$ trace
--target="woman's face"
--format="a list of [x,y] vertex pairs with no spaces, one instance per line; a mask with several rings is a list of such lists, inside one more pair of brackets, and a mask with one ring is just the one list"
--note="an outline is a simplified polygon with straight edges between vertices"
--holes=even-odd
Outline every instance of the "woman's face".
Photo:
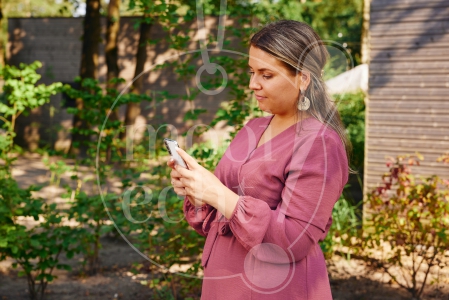
[[258,102],[259,108],[264,111],[282,116],[288,116],[296,114],[297,110],[296,104],[300,93],[300,74],[294,75],[277,59],[273,57],[266,52],[251,45],[249,52],[249,65],[251,77],[249,87],[253,91]]

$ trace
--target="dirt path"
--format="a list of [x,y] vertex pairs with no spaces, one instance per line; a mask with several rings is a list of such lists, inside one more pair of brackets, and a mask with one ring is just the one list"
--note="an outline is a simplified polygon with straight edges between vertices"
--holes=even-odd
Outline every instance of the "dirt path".
[[[133,263],[142,261],[141,257],[129,247],[129,245],[121,240],[113,238],[103,238],[102,241],[103,248],[100,252],[102,267],[98,275],[92,276],[83,275],[81,266],[76,257],[74,259],[63,261],[72,266],[72,271],[55,270],[55,274],[59,277],[48,285],[46,293],[46,299],[51,300],[100,299],[151,299],[153,295],[151,289],[141,284],[141,280],[147,279],[148,275],[137,277],[130,272]],[[0,263],[0,299],[23,300],[29,299],[28,295],[26,278],[22,277],[17,277],[17,270],[11,269],[11,261],[5,261]]]

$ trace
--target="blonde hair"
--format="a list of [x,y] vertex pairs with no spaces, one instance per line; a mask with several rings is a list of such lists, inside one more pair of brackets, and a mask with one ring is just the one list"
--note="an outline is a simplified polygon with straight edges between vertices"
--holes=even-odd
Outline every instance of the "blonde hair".
[[287,20],[281,20],[269,24],[264,27],[253,36],[250,41],[250,45],[263,50],[282,62],[289,70],[296,74],[304,70],[310,71],[310,84],[304,92],[305,96],[310,99],[310,107],[307,112],[324,124],[336,131],[345,147],[348,161],[352,151],[352,146],[346,134],[345,128],[342,122],[338,111],[331,97],[327,92],[326,85],[322,77],[323,69],[328,59],[329,54],[323,42],[316,32],[308,25],[299,21]]

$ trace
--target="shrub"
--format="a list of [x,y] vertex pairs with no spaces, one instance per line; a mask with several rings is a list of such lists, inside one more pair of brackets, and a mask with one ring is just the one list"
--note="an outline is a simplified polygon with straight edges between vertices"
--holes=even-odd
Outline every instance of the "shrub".
[[19,272],[19,276],[26,276],[31,299],[43,299],[47,284],[56,278],[53,274],[54,268],[70,270],[70,266],[59,262],[60,253],[66,253],[68,259],[80,250],[74,242],[78,240],[79,231],[63,224],[65,214],[56,211],[56,204],[46,204],[43,199],[36,199],[31,196],[31,192],[37,188],[20,189],[14,179],[8,178],[1,178],[0,183],[0,225],[0,261],[9,257],[14,260],[13,267],[20,265],[23,269]]
[[350,93],[339,95],[334,95],[342,121],[346,129],[347,135],[353,146],[352,156],[350,162],[350,166],[356,170],[363,170],[364,156],[365,130],[365,102],[364,104],[365,94],[360,91],[355,93]]
[[347,249],[353,247],[360,233],[361,222],[360,209],[361,201],[359,204],[355,204],[341,196],[335,205],[332,214],[333,223],[326,237],[320,244],[322,250],[326,258],[330,258],[335,253],[339,253],[341,254],[346,253],[348,259],[350,258],[351,252]]
[[32,192],[38,189],[32,186],[26,189],[21,189],[11,175],[11,165],[15,158],[10,154],[17,150],[13,142],[16,120],[22,114],[27,114],[32,109],[49,102],[50,96],[56,94],[59,90],[61,83],[55,83],[51,85],[35,85],[41,76],[35,71],[42,66],[40,62],[35,62],[29,65],[20,64],[19,68],[12,66],[5,66],[1,68],[0,73],[5,82],[0,101],[0,118],[2,122],[2,127],[5,131],[0,137],[0,184],[0,261],[11,257],[14,261],[13,267],[20,265],[22,269],[19,274],[27,277],[28,286],[31,299],[42,299],[48,282],[52,281],[55,277],[53,273],[54,268],[70,269],[69,265],[61,264],[59,260],[60,254],[64,252],[70,257],[79,250],[72,242],[77,240],[78,231],[62,224],[66,215],[56,210],[56,204],[48,204],[42,199],[32,198]]
[[50,101],[50,96],[59,92],[62,85],[61,83],[54,83],[50,85],[41,84],[36,86],[37,81],[41,78],[41,75],[37,74],[36,70],[42,66],[41,62],[36,61],[28,65],[21,63],[19,67],[6,65],[0,68],[0,75],[4,81],[3,92],[0,96],[0,121],[1,127],[6,131],[0,135],[0,158],[5,162],[0,167],[5,169],[8,173],[10,164],[15,160],[9,155],[14,149],[13,139],[16,135],[15,128],[17,118],[22,114],[26,115],[33,109],[43,105]]
[[[412,174],[410,166],[417,166],[423,158],[419,154],[415,155],[404,155],[388,161],[389,172],[382,177],[383,184],[367,194],[367,216],[364,230],[363,247],[369,260],[382,269],[391,276],[392,280],[411,293],[414,298],[420,299],[427,281],[427,278],[431,268],[438,265],[438,257],[444,254],[444,251],[449,249],[449,198],[448,183],[435,175],[422,178],[417,178]],[[418,271],[423,271],[425,276],[421,284],[418,280]],[[401,275],[397,275],[392,271],[394,268],[399,269]],[[405,263],[404,256],[411,260],[411,265]]]

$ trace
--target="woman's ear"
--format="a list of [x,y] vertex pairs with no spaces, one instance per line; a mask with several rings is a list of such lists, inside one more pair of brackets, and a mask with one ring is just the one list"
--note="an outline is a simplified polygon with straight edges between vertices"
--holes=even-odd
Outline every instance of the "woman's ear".
[[304,70],[299,73],[298,74],[300,80],[299,83],[300,90],[307,90],[307,89],[309,85],[311,80],[310,73],[309,71],[305,70]]

